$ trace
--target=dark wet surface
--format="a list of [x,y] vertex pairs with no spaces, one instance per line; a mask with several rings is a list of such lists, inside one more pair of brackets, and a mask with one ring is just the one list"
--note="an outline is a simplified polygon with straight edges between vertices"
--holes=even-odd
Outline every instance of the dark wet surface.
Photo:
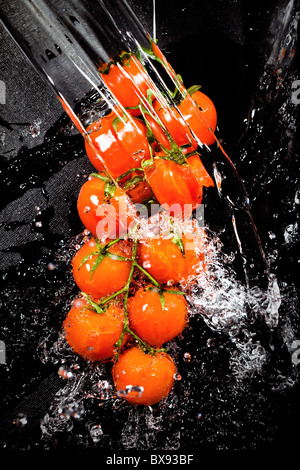
[[[298,254],[300,193],[299,188],[299,144],[297,138],[300,105],[292,101],[292,86],[299,76],[296,31],[291,25],[296,16],[296,8],[285,26],[274,20],[273,28],[280,40],[276,50],[272,36],[261,39],[261,28],[266,28],[267,16],[256,12],[245,13],[246,22],[233,35],[221,29],[219,16],[214,17],[214,37],[195,32],[175,41],[173,29],[166,49],[171,65],[183,76],[187,87],[200,81],[215,103],[219,114],[220,135],[248,191],[253,216],[272,272],[276,276],[281,296],[278,325],[271,329],[264,320],[253,325],[250,339],[246,328],[237,344],[226,329],[217,332],[199,315],[192,317],[188,331],[171,345],[171,351],[178,364],[181,376],[165,405],[150,409],[134,408],[111,396],[109,365],[90,367],[72,355],[59,340],[59,331],[71,301],[78,292],[70,273],[70,261],[83,229],[76,211],[76,199],[81,186],[93,169],[85,154],[82,138],[76,134],[67,117],[54,113],[54,122],[39,137],[39,145],[23,146],[15,152],[3,154],[1,167],[2,181],[0,222],[2,291],[1,300],[1,340],[6,344],[6,364],[0,364],[1,388],[0,442],[4,449],[99,449],[121,451],[125,449],[204,450],[294,450],[298,439],[293,428],[300,422],[297,342],[300,338],[299,315],[299,271]],[[68,380],[57,374],[59,367],[72,374]],[[282,47],[286,49],[286,56],[280,61]],[[191,358],[188,362],[184,353],[189,353]],[[208,208],[212,202],[207,193]],[[53,398],[58,389],[62,394]]]

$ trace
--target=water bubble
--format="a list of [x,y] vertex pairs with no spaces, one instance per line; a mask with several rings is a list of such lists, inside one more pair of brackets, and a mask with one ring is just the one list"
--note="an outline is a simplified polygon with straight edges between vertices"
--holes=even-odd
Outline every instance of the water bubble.
[[28,421],[27,420],[27,416],[25,414],[21,413],[20,413],[13,419],[12,423],[18,427],[22,427],[26,425]]
[[142,267],[146,269],[147,269],[151,268],[151,264],[150,261],[145,261],[142,263]]
[[183,357],[185,362],[190,362],[191,360],[191,354],[189,352],[185,352]]
[[94,424],[89,426],[89,433],[94,443],[99,443],[102,438],[104,433],[100,424]]
[[276,235],[271,231],[269,231],[268,234],[270,239],[275,239],[276,237]]
[[62,366],[60,366],[58,371],[58,375],[64,379],[68,379],[72,377],[73,375],[73,373],[68,369]]
[[117,392],[117,396],[120,397],[127,397],[128,395],[133,393],[138,397],[142,396],[144,389],[142,386],[139,386],[127,385],[125,390],[118,390]]

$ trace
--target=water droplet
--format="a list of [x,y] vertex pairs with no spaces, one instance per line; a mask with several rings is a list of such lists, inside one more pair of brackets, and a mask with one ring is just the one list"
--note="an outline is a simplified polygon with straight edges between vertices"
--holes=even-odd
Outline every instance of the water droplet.
[[17,426],[18,427],[22,427],[26,425],[27,423],[27,416],[25,414],[21,413],[19,413],[13,420],[13,424]]
[[190,362],[191,360],[191,354],[189,352],[185,352],[183,357],[185,362]]
[[268,234],[269,234],[269,238],[271,239],[275,239],[276,237],[276,235],[271,231],[269,231]]
[[64,379],[67,379],[72,378],[73,374],[71,371],[66,368],[65,368],[62,366],[61,366],[58,371],[58,375]]
[[94,424],[89,427],[89,432],[92,439],[94,443],[98,443],[101,439],[104,433],[100,424]]
[[85,206],[84,210],[83,208],[83,213],[85,214],[89,213],[90,209],[90,207],[89,206]]

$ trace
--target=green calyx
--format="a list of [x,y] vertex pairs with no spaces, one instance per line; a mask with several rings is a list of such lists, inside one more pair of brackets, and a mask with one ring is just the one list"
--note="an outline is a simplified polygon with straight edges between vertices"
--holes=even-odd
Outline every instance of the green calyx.
[[96,256],[96,257],[93,263],[93,264],[90,275],[91,279],[95,271],[106,257],[110,258],[114,260],[123,261],[131,261],[130,259],[110,252],[109,249],[111,246],[119,241],[119,239],[116,239],[110,242],[105,245],[101,245],[99,241],[100,240],[95,239],[97,250],[96,250],[84,257],[80,264],[78,269],[80,269],[87,261],[91,259],[91,257]]

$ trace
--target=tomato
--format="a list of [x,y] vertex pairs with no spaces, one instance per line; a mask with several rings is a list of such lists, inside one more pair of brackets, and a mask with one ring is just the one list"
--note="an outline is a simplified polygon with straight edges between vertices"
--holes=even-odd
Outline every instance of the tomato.
[[[143,179],[143,180],[133,185],[130,185],[127,190],[126,188],[126,193],[132,201],[134,203],[144,203],[148,202],[152,197],[153,199],[152,191],[148,183]],[[134,179],[134,174],[133,177]]]
[[166,290],[161,294],[156,290],[151,290],[151,285],[146,288],[140,288],[130,300],[128,314],[131,327],[138,337],[152,346],[159,347],[178,336],[183,331],[187,324],[188,314],[188,305],[186,300],[179,290],[170,291]]
[[[188,158],[188,163],[190,168],[197,180],[199,185],[203,187],[203,186],[208,187],[213,187],[214,183],[212,179],[208,173],[200,159],[199,155],[195,154],[194,154],[189,157]],[[201,194],[201,198],[202,200],[202,196]]]
[[[132,347],[121,354],[112,369],[113,380],[116,389],[125,400],[134,405],[144,405],[149,406],[159,402],[169,394],[173,386],[177,369],[170,355],[158,351],[155,355],[145,353],[137,347]],[[139,387],[141,391],[132,390],[132,387]]]
[[170,159],[162,152],[158,152],[155,157],[153,165],[145,168],[145,175],[154,195],[160,204],[167,210],[172,207],[171,212],[177,216],[189,217],[194,209],[202,202],[203,190],[203,186],[214,186],[213,181],[207,172],[200,159],[198,154],[194,154],[189,157],[186,163],[180,164]]
[[[79,216],[85,228],[89,230],[94,237],[98,238],[102,241],[109,238],[119,238],[126,235],[129,225],[137,218],[137,214],[133,206],[128,199],[124,191],[118,187],[112,186],[101,178],[102,174],[100,177],[94,176],[89,179],[82,185],[77,201],[77,208]],[[106,188],[108,184],[108,189],[112,189],[112,195],[106,194]]]
[[188,93],[184,99],[179,103],[178,107],[183,117],[195,135],[201,142],[202,144],[211,145],[217,141],[214,134],[217,124],[217,113],[214,104],[208,96],[197,90],[191,95]]
[[197,149],[198,145],[196,140],[193,137],[187,125],[177,110],[173,107],[171,107],[166,104],[161,104],[159,100],[155,100],[153,104],[154,110],[164,126],[172,136],[178,147],[185,146],[182,150],[183,150],[184,155]]
[[197,205],[201,203],[202,197],[202,185],[199,185],[195,176],[191,170],[188,163],[179,164],[172,160],[167,159],[163,153],[159,153],[155,156],[154,165],[145,168],[145,173],[148,182],[158,202],[167,210],[172,206],[172,212],[177,216],[184,215],[185,217],[190,215],[192,211]]
[[[131,244],[125,240],[120,240],[110,246],[106,243],[100,250],[99,245],[94,238],[92,238],[82,246],[75,255],[72,260],[72,264],[73,276],[76,283],[80,290],[96,299],[115,293],[124,287],[127,282],[130,273],[131,265],[131,261],[117,259],[118,256],[128,259],[131,257]],[[114,254],[116,259],[112,258]],[[101,257],[101,250],[103,254]]]
[[[147,97],[147,92],[149,89],[154,90],[154,85],[142,64],[135,56],[132,55],[124,58],[123,63],[113,64],[105,64],[100,70],[101,76],[104,82],[119,103],[121,105],[127,108],[138,107],[140,104],[142,99]],[[127,109],[133,116],[137,116],[141,114],[140,109]]]
[[103,160],[99,158],[90,144],[86,140],[85,147],[87,155],[93,166],[99,171],[106,169],[112,178],[117,179],[129,170],[140,166],[143,159],[149,157],[150,153],[147,137],[147,129],[145,124],[140,120],[136,118],[127,118],[126,116],[122,117],[122,113],[116,109],[108,115],[104,117],[87,128],[87,132],[95,148]]
[[[163,129],[157,122],[153,116],[148,113],[145,113],[145,119],[147,122],[159,146],[161,145],[166,148],[171,150],[171,144],[166,134]],[[159,150],[161,150],[161,147],[159,147]],[[153,145],[154,147],[155,149],[155,145]]]
[[159,237],[146,239],[139,242],[138,249],[138,263],[156,280],[162,284],[177,284],[184,281],[192,281],[198,273],[205,268],[205,237],[202,231],[199,229],[193,233],[181,234],[181,237],[175,238],[175,242],[168,238]]
[[162,284],[166,284],[169,282],[176,284],[180,282],[185,268],[184,263],[184,259],[179,247],[169,239],[161,237],[156,238],[151,238],[140,241],[138,247],[138,260],[140,265],[157,281]]
[[[122,335],[124,319],[124,310],[112,302],[103,313],[96,313],[85,299],[77,298],[74,302],[63,323],[63,327],[66,339],[69,345],[75,353],[79,354],[82,358],[93,361],[104,361],[111,358],[115,352],[115,345]],[[123,346],[129,336],[124,335]]]

